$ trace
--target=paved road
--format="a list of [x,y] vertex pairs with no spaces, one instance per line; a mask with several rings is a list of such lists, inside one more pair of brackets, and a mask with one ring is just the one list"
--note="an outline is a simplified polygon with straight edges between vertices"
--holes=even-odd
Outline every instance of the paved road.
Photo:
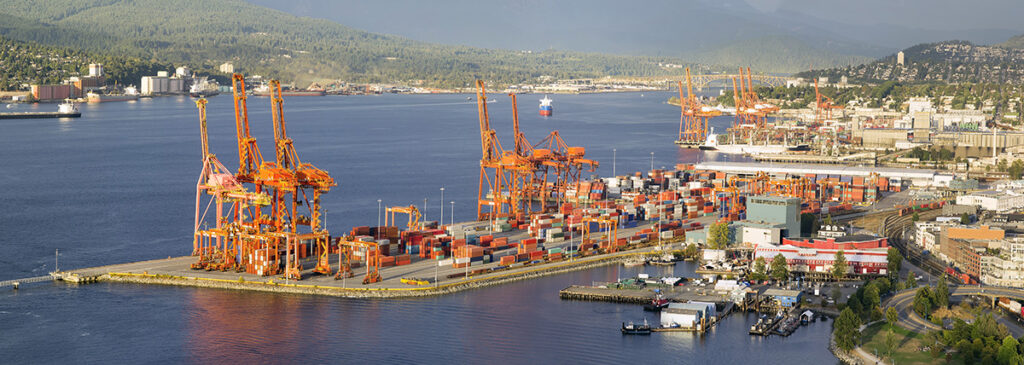
[[[913,300],[917,289],[907,289],[886,300],[885,306],[892,306],[896,308],[899,315],[898,324],[902,327],[916,332],[923,333],[928,331],[941,329],[941,327],[926,320],[913,311]],[[1006,297],[1020,300],[1024,300],[1024,290],[1019,289],[985,286],[959,286],[952,289],[951,296],[964,296],[977,295],[999,297]],[[999,322],[1005,325],[1014,337],[1024,336],[1024,327],[1014,321],[1008,319],[998,313],[994,316]]]

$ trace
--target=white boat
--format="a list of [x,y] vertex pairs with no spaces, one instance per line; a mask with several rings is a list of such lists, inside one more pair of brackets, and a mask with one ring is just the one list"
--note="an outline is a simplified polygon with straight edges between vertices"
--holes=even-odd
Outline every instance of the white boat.
[[698,147],[702,150],[709,150],[727,154],[749,154],[753,155],[764,154],[779,154],[791,151],[801,151],[808,150],[808,146],[804,145],[790,145],[786,143],[780,144],[755,144],[751,143],[743,144],[737,144],[733,143],[727,144],[718,144],[718,135],[713,133],[715,128],[711,128],[711,132],[708,135],[708,137],[704,144]]

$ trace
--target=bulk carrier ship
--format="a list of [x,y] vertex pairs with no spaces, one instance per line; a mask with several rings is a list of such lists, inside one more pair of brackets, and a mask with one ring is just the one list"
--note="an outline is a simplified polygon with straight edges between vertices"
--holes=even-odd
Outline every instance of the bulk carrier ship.
[[551,103],[553,100],[549,98],[545,95],[544,99],[540,99],[539,110],[539,114],[542,116],[552,116],[553,110]]

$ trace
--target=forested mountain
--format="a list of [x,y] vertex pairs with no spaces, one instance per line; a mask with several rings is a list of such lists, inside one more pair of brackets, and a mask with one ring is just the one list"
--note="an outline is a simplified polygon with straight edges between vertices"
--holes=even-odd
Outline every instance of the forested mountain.
[[821,67],[857,65],[869,62],[874,58],[852,54],[845,54],[834,51],[817,48],[795,38],[782,36],[768,36],[734,43],[714,50],[696,54],[693,61],[726,66],[749,66],[759,70],[773,70],[777,72],[793,73],[808,70],[815,66]]
[[205,69],[229,60],[246,72],[263,74],[301,83],[321,79],[340,79],[359,82],[403,82],[442,86],[468,86],[476,77],[500,83],[530,82],[541,76],[564,78],[612,75],[653,75],[677,73],[681,70],[658,67],[659,62],[681,64],[682,60],[665,57],[620,56],[551,50],[536,52],[525,52],[442,45],[413,41],[402,37],[370,33],[354,29],[326,20],[300,17],[235,0],[8,0],[0,10],[0,36],[58,46],[135,56],[155,61],[187,65]]

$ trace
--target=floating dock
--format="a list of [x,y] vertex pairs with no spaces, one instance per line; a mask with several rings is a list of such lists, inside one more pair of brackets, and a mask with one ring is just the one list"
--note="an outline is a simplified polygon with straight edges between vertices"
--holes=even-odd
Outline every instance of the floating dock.
[[6,112],[0,113],[0,119],[33,119],[56,118],[76,118],[81,117],[81,112],[76,111],[71,113],[59,112]]

